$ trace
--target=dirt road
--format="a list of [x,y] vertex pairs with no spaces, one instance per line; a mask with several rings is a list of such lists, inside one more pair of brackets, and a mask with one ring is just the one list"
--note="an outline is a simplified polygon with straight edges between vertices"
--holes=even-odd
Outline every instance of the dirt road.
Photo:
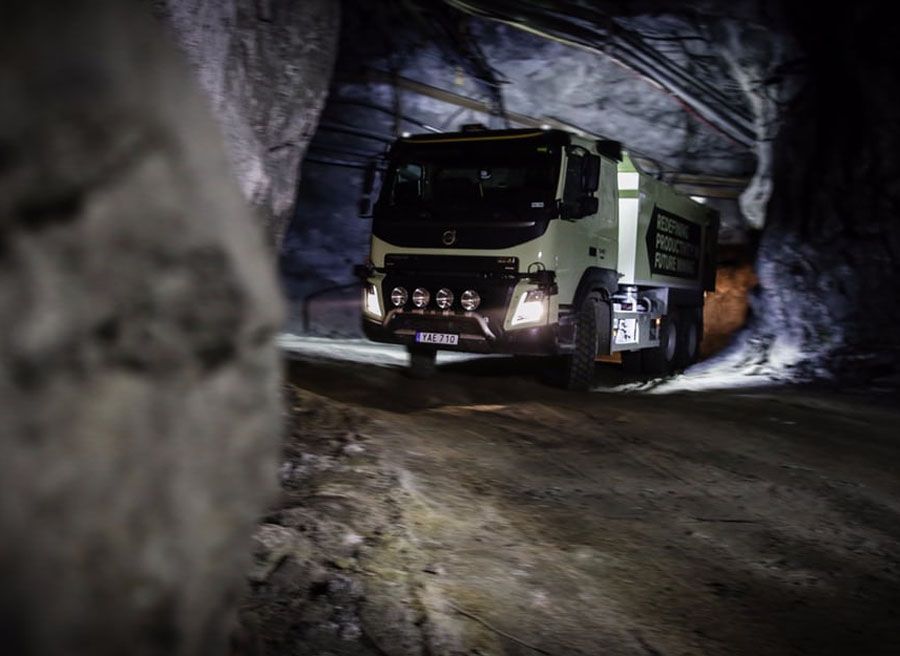
[[[444,365],[435,380],[414,383],[395,367],[301,359],[289,363],[291,426],[282,469],[283,499],[261,526],[251,593],[245,602],[240,652],[261,654],[674,655],[685,654],[900,654],[900,411],[881,401],[795,390],[670,395],[570,394],[541,384],[535,362],[485,359]],[[606,366],[602,374],[614,382],[619,370]]]

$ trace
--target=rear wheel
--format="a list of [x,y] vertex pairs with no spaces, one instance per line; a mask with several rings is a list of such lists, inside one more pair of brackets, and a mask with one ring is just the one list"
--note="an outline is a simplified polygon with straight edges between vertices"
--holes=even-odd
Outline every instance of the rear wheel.
[[595,361],[598,355],[598,343],[604,335],[608,344],[608,338],[610,319],[609,307],[598,294],[590,294],[582,303],[575,321],[574,351],[564,359],[564,387],[574,391],[584,391],[590,388],[594,380]]
[[641,350],[641,357],[642,371],[647,374],[658,376],[667,375],[675,370],[678,352],[679,314],[676,308],[672,308],[668,315],[661,317],[659,329],[659,346]]
[[680,369],[688,367],[698,359],[700,343],[702,336],[702,310],[698,308],[682,308],[680,314],[680,322],[678,334],[678,351],[676,355],[676,367]]
[[409,365],[408,372],[409,376],[415,379],[427,379],[434,375],[436,368],[436,349],[427,347],[417,346],[408,346],[409,360]]

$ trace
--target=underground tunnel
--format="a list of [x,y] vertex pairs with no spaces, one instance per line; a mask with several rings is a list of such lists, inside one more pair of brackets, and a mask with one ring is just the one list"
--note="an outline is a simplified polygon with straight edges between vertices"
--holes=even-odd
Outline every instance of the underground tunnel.
[[0,455],[0,641],[15,654],[192,654],[348,656],[467,655],[896,654],[900,581],[897,282],[900,247],[900,76],[895,29],[881,3],[865,0],[827,10],[774,1],[364,0],[77,0],[63,4],[39,0],[0,8],[0,396],[4,416]]

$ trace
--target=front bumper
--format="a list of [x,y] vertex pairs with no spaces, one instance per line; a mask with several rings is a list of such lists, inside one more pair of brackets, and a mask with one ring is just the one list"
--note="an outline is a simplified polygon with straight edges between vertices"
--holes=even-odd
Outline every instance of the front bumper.
[[497,353],[531,355],[551,355],[559,353],[558,324],[551,324],[506,331],[502,331],[502,326],[492,325],[489,318],[477,313],[457,313],[456,312],[422,311],[391,311],[382,322],[367,317],[363,317],[363,330],[368,339],[379,342],[409,345],[416,345],[416,332],[445,333],[459,335],[458,345],[438,345],[439,350],[447,350],[480,353]]
[[[505,257],[497,261],[505,268],[494,270],[481,261],[471,262],[473,258],[449,256],[433,263],[428,258],[424,263],[414,259],[402,266],[396,263],[387,271],[370,269],[363,278],[364,298],[372,297],[371,308],[364,308],[362,325],[365,335],[374,341],[415,346],[417,332],[458,335],[458,345],[436,344],[437,349],[469,352],[547,355],[560,353],[557,297],[552,273],[523,274],[506,270],[517,265]],[[517,302],[525,294],[539,288],[546,290],[547,298],[543,316],[529,324],[513,328],[512,321]],[[480,303],[475,311],[466,311],[458,301],[467,289],[475,290],[480,297]],[[408,292],[408,301],[400,307],[390,307],[391,290],[400,286]],[[418,308],[410,301],[416,288],[424,288],[432,296],[424,308]],[[447,288],[452,293],[451,308],[439,309],[435,302],[438,290]],[[479,270],[468,270],[477,265]]]

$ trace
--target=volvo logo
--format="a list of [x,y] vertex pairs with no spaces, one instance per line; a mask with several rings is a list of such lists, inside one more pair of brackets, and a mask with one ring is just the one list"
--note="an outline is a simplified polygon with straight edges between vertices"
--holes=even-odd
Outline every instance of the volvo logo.
[[446,230],[442,235],[442,243],[446,246],[451,246],[457,242],[456,230]]

